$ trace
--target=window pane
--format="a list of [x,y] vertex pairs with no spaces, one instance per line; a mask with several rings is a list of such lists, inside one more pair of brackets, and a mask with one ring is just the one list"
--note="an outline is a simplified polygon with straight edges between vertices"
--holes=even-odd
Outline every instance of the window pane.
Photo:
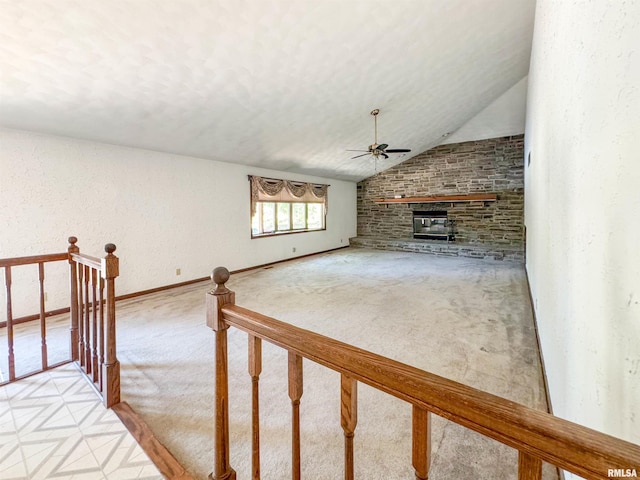
[[269,202],[262,202],[262,229],[263,233],[274,232],[275,230],[275,203]]
[[323,228],[323,205],[318,203],[308,203],[308,229],[319,229]]
[[277,229],[280,231],[286,230],[290,230],[290,211],[291,203],[283,203],[279,202],[277,205]]
[[252,218],[251,224],[252,226],[252,235],[256,235],[260,233],[261,233],[260,224],[260,203],[256,204],[256,210]]
[[306,211],[304,203],[293,203],[292,205],[293,229],[306,229]]

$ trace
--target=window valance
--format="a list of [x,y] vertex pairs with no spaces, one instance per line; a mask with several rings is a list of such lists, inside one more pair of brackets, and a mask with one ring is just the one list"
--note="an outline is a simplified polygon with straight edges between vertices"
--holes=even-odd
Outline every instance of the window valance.
[[328,201],[328,185],[277,179],[249,175],[249,179],[251,183],[251,204],[252,214],[255,213],[255,208],[256,202],[293,202],[320,203],[324,204],[326,213]]

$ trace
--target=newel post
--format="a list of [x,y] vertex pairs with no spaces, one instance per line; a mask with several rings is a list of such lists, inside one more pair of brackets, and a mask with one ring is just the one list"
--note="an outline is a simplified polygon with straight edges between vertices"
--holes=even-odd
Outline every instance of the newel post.
[[117,249],[114,244],[109,243],[105,245],[105,251],[107,255],[101,259],[101,275],[105,282],[106,286],[106,296],[105,303],[106,317],[105,319],[106,323],[104,345],[105,343],[105,359],[102,369],[104,386],[103,395],[105,406],[108,408],[120,402],[120,365],[116,353],[116,325],[115,302],[115,278],[119,276],[119,259],[112,253]]
[[214,330],[215,334],[215,419],[215,463],[214,472],[209,475],[210,480],[236,480],[236,472],[231,468],[229,458],[229,420],[228,397],[228,371],[227,332],[228,326],[225,322],[221,310],[224,305],[235,304],[235,293],[224,287],[230,276],[229,271],[223,267],[218,267],[213,270],[211,277],[217,288],[206,295],[207,325]]
[[68,248],[70,271],[70,344],[71,359],[75,361],[79,360],[79,351],[78,314],[78,279],[77,264],[71,255],[79,253],[79,247],[77,247],[76,243],[78,239],[74,236],[68,238],[69,245]]

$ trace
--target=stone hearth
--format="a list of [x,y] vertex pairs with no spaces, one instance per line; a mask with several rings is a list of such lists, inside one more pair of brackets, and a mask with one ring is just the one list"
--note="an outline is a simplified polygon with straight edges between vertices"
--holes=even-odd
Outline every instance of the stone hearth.
[[373,236],[358,236],[350,239],[350,246],[386,250],[403,251],[421,253],[426,253],[444,256],[452,256],[509,261],[524,263],[524,253],[522,248],[506,245],[476,244],[407,238],[406,239],[377,237]]

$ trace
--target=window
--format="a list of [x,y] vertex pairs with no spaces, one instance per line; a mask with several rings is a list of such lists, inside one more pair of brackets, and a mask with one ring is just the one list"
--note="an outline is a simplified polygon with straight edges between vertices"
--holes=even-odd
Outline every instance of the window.
[[252,218],[252,237],[256,237],[279,234],[318,230],[323,230],[325,227],[324,205],[320,203],[286,202],[257,202],[255,212]]
[[252,238],[282,234],[326,229],[327,193],[327,185],[323,185],[272,179],[250,176],[251,186],[251,234]]

